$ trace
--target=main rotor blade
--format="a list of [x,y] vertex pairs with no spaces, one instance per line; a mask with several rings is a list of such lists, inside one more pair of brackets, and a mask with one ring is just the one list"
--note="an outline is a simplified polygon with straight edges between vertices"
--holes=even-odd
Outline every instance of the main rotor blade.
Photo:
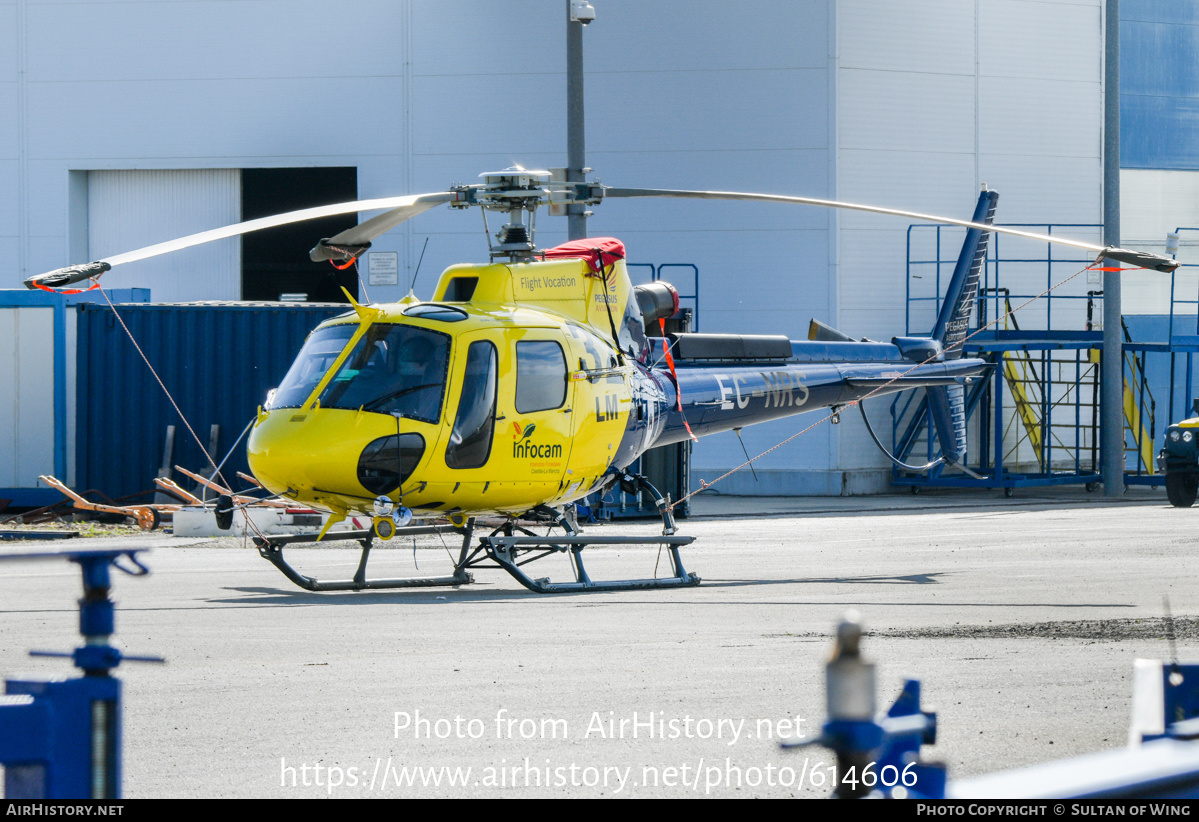
[[357,232],[354,236],[363,238],[356,245],[369,245],[370,240],[402,222],[442,203],[450,201],[454,195],[448,191],[433,193],[347,202],[304,209],[256,219],[205,231],[108,257],[92,263],[66,267],[28,278],[25,282],[26,287],[34,288],[38,286],[59,287],[96,276],[118,265],[147,259],[191,247],[256,231],[319,218],[350,213],[383,209],[391,210],[337,235],[335,239]]
[[1000,226],[976,223],[964,220],[903,210],[839,201],[802,197],[754,193],[631,188],[610,188],[604,187],[603,197],[662,197],[694,199],[760,201],[819,206],[898,216],[934,223],[943,223],[1075,247],[1096,252],[1108,257],[1140,267],[1166,272],[1175,270],[1181,263],[1170,258],[1154,254],[1098,245],[1091,243]]
[[396,199],[411,201],[399,205],[356,226],[341,232],[331,238],[322,240],[309,254],[315,262],[330,259],[324,247],[333,246],[356,248],[367,248],[373,239],[436,205],[450,201],[454,196],[450,191]]

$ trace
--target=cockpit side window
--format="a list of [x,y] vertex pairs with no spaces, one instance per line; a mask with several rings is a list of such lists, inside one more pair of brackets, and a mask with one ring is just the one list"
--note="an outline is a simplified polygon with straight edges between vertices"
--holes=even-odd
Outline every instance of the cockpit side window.
[[270,408],[297,408],[302,406],[324,375],[333,364],[357,329],[357,324],[340,324],[317,329],[309,336],[292,366],[276,391],[270,403]]
[[458,411],[445,456],[447,466],[453,469],[474,468],[482,467],[488,460],[493,439],[496,405],[498,371],[496,349],[491,342],[479,341],[471,344],[468,350]]
[[449,358],[450,340],[448,335],[409,325],[376,323],[367,330],[320,397],[321,407],[357,409],[385,414],[400,414],[406,418],[436,423],[440,418]]
[[529,413],[561,407],[565,403],[567,383],[567,372],[565,358],[561,347],[556,341],[521,341],[516,344],[517,375],[515,398],[515,408],[518,413]]

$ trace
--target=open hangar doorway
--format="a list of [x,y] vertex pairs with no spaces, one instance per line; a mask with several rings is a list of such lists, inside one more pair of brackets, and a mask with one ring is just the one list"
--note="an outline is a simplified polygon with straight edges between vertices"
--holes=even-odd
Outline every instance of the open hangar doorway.
[[[242,282],[241,299],[248,301],[346,302],[341,286],[358,300],[359,280],[354,267],[339,271],[326,262],[314,263],[309,259],[308,252],[321,238],[330,237],[357,224],[357,214],[352,213],[276,227],[243,235],[241,240]],[[304,168],[248,168],[241,171],[241,219],[245,221],[285,212],[357,199],[357,169],[353,167],[308,167]]]
[[[70,262],[86,262],[233,223],[310,207],[357,200],[357,169],[353,167],[70,171]],[[312,263],[307,253],[317,242],[357,224],[357,214],[352,213],[254,232],[121,266],[104,277],[107,288],[149,287],[156,302],[219,301],[275,301],[286,295],[293,301],[345,303],[342,285],[357,299],[360,287],[354,267],[339,272],[327,263]]]

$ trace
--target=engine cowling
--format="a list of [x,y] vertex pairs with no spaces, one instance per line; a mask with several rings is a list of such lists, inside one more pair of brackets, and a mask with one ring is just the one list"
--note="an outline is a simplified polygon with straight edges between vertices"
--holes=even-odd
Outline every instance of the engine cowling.
[[659,319],[666,319],[677,313],[679,309],[679,295],[674,286],[665,282],[659,281],[648,284],[634,286],[633,292],[642,315],[643,321],[647,327],[657,323]]

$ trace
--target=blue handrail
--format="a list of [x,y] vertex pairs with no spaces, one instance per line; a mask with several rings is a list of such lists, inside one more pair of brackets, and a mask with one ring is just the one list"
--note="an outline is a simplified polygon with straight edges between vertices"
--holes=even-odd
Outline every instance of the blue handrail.
[[695,264],[683,263],[666,263],[658,265],[654,280],[661,280],[663,270],[669,268],[678,268],[689,269],[693,276],[693,290],[691,294],[679,293],[680,300],[691,300],[693,305],[692,320],[692,331],[698,331],[699,280],[699,273],[698,268]]
[[[1178,271],[1184,268],[1194,268],[1199,267],[1196,263],[1182,263],[1180,267],[1171,273],[1169,325],[1168,338],[1170,342],[1174,343],[1174,325],[1175,305],[1178,304],[1199,306],[1199,293],[1195,300],[1176,299],[1176,280]],[[1173,233],[1180,236],[1183,231],[1199,231],[1199,227],[1177,227]],[[1196,312],[1196,335],[1199,336],[1199,308]],[[1177,260],[1177,252],[1173,256]]]
[[689,269],[693,278],[693,291],[689,294],[679,292],[680,303],[685,300],[692,301],[692,332],[698,329],[699,277],[698,267],[694,264],[686,263],[665,263],[656,265],[648,263],[628,263],[626,268],[648,268],[651,282],[662,280],[662,269],[677,268]]
[[[960,243],[942,243],[942,230],[951,229],[960,232],[960,227],[944,224],[914,224],[907,228],[907,244],[905,326],[907,335],[928,333],[928,329],[912,330],[912,303],[933,302],[934,315],[939,313],[943,290],[941,280],[942,267],[946,266],[950,272],[955,264]],[[1054,244],[1046,242],[1046,257],[1002,257],[999,235],[992,235],[993,239],[988,246],[980,295],[991,295],[980,297],[980,316],[997,317],[1001,315],[997,289],[1001,287],[1001,264],[1045,264],[1045,290],[1053,286],[1053,265],[1058,264],[1090,264],[1093,258],[1054,257]],[[929,231],[935,232],[935,250],[933,259],[913,259],[912,252],[913,231]],[[1102,229],[1102,224],[1078,224],[1006,223],[999,225],[1042,231],[1049,235],[1060,229]],[[923,279],[917,272],[925,269],[932,266],[935,273],[932,296],[912,296],[913,279]],[[1052,307],[1055,300],[1086,300],[1086,295],[1059,295],[1051,293],[1046,296],[1046,328],[1052,328]],[[1037,295],[1032,293],[1022,294],[1011,292],[1011,300],[1022,302]],[[983,305],[984,300],[995,302],[993,311],[988,313]]]

